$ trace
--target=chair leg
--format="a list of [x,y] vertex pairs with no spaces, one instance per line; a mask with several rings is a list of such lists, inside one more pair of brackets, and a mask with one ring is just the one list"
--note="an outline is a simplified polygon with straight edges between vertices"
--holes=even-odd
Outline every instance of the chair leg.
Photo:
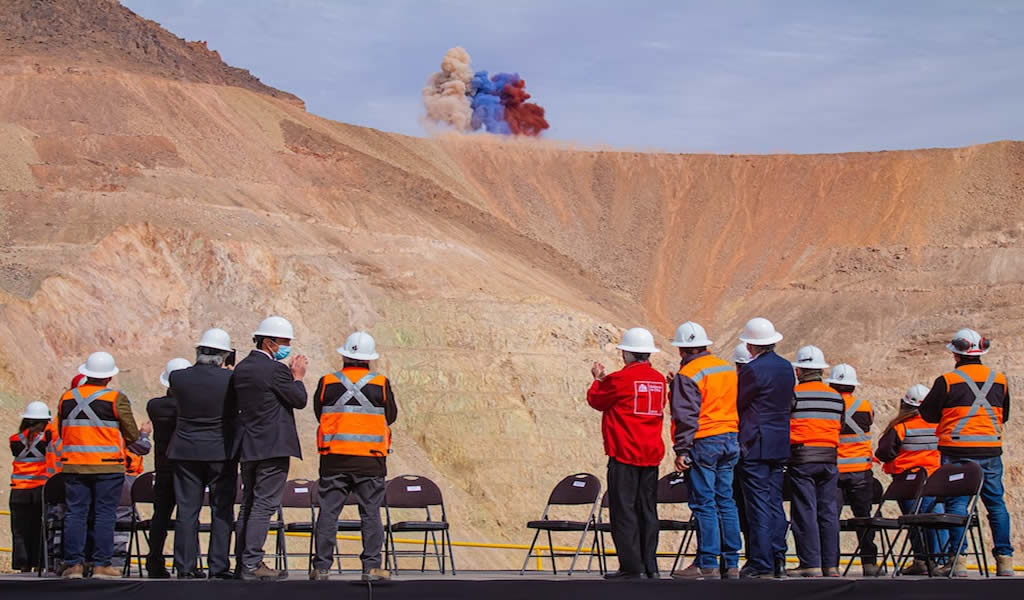
[[570,576],[573,574],[576,563],[582,548],[585,541],[586,536],[588,532],[588,526],[586,526],[578,542],[577,547],[573,556],[568,574]]
[[950,560],[950,569],[947,578],[952,579],[955,572],[956,560],[961,554],[961,549],[965,542],[967,533],[970,527],[970,523],[968,522],[963,529],[956,543],[951,547]]
[[983,534],[983,529],[980,523],[980,516],[976,511],[975,522],[977,530],[978,541],[976,547],[981,558],[981,564],[984,571],[985,577],[990,577],[987,559],[987,555],[985,552]]
[[670,571],[670,576],[675,574],[677,570],[679,562],[681,559],[684,547],[684,543],[687,538],[687,532],[683,532],[680,541],[679,546]]
[[425,565],[427,553],[427,543],[428,533],[424,531],[424,536],[422,553],[421,568],[421,573],[425,572]]
[[551,559],[553,572],[554,575],[557,575],[557,569],[555,553],[554,548],[551,531],[547,530],[547,535],[549,542],[548,547]]
[[444,530],[447,538],[447,542],[449,562],[453,577],[457,574],[454,560],[452,540],[451,537],[450,530]]
[[897,531],[890,545],[893,550],[893,554],[894,570],[892,576],[894,578],[900,575],[905,561],[904,553],[911,534],[912,536],[912,531],[908,530],[906,537],[904,537],[902,545],[900,547],[899,554],[896,554],[895,549],[896,545],[900,540],[901,533],[903,532],[903,528],[901,526]]
[[430,532],[430,536],[432,540],[432,543],[434,551],[434,555],[441,573],[444,574],[444,567],[439,550],[437,542],[436,533],[434,532]]
[[533,558],[533,549],[535,548],[536,542],[540,534],[540,530],[538,528],[531,543],[526,557],[524,561],[523,566],[521,570],[520,575],[524,575],[527,566],[528,566],[530,558]]

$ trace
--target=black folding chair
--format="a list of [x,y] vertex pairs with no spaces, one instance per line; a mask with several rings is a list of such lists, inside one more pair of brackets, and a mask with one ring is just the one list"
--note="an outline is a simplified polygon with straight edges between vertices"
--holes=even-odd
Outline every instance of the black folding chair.
[[[43,569],[38,572],[40,577],[46,572],[58,572],[59,559],[51,565],[51,556],[57,558],[63,556],[64,526],[64,512],[66,511],[65,474],[57,473],[49,478],[43,487],[42,495],[43,509],[42,513],[41,546]],[[51,547],[50,542],[57,540],[58,536],[60,540],[59,547]]]
[[[285,571],[289,570],[288,562],[289,556],[300,556],[293,553],[289,553],[287,545],[287,533],[307,533],[309,537],[308,550],[306,554],[307,558],[312,556],[315,545],[315,528],[314,499],[317,482],[305,479],[295,479],[286,482],[282,494],[281,505],[278,510],[278,522],[273,524],[277,533],[275,562],[282,565]],[[298,509],[308,512],[309,521],[301,520],[294,521],[289,519],[285,513],[285,509]]]
[[[121,493],[118,508],[129,508],[129,514],[127,518],[116,518],[114,529],[115,533],[128,533],[128,542],[126,546],[124,564],[122,568],[122,577],[130,577],[132,560],[136,556],[138,560],[138,575],[142,577],[141,545],[137,536],[140,532],[145,537],[149,526],[149,520],[143,522],[140,518],[133,502],[132,491],[134,482],[130,483],[126,480],[121,488]],[[136,547],[133,551],[133,541]]]
[[[658,553],[657,557],[673,557],[671,573],[675,573],[681,560],[685,557],[692,555],[687,552],[691,541],[696,538],[697,527],[695,517],[691,514],[688,519],[659,519],[659,532],[683,532],[677,552],[668,554]],[[669,473],[658,480],[657,501],[658,505],[671,504],[675,505],[684,504],[688,505],[688,488],[684,474]],[[663,514],[659,507],[659,515]]]
[[594,536],[591,546],[590,556],[588,560],[586,572],[590,573],[594,555],[598,558],[599,573],[603,574],[607,572],[607,558],[608,554],[605,542],[605,534],[611,534],[611,526],[610,521],[606,520],[604,515],[609,508],[608,495],[606,491],[602,496],[599,509],[597,515],[593,528]]
[[[385,549],[385,564],[390,563],[396,576],[399,572],[399,556],[421,556],[421,572],[424,572],[427,556],[432,555],[437,559],[440,573],[446,573],[446,560],[450,561],[452,574],[456,574],[450,534],[450,528],[441,491],[437,485],[428,478],[415,475],[401,475],[388,482],[385,493],[386,536]],[[422,550],[410,551],[397,551],[395,541],[395,533],[424,533]],[[392,513],[393,509],[421,509],[425,511],[425,519],[392,522]],[[431,513],[431,507],[440,507],[440,519],[435,519]],[[428,552],[428,536],[432,540],[433,552]],[[438,532],[442,536],[439,548],[437,537]]]
[[[950,567],[948,577],[953,578],[955,562],[968,535],[973,553],[985,577],[989,577],[987,559],[983,547],[983,535],[978,512],[980,493],[984,480],[984,474],[978,463],[944,464],[930,476],[921,493],[922,497],[952,498],[965,496],[969,497],[966,516],[947,513],[920,513],[920,503],[915,514],[901,516],[898,520],[901,526],[915,528],[922,539],[922,548],[927,549],[926,557],[930,577],[933,573],[932,562],[934,558],[945,558]],[[947,530],[951,532],[949,543],[937,553],[931,552],[925,540],[925,531]],[[907,551],[909,535],[901,547],[895,576],[913,553]],[[952,539],[952,529],[963,528],[958,540]]]
[[[148,550],[149,544],[148,534],[152,523],[152,519],[143,519],[138,509],[139,505],[149,504],[151,508],[155,500],[155,473],[151,471],[138,476],[129,486],[126,480],[122,493],[122,506],[124,506],[124,493],[126,487],[129,496],[128,500],[132,507],[130,531],[128,559],[125,566],[129,565],[133,554],[131,550],[134,544],[135,554],[139,557],[138,571],[141,578],[142,575],[142,563],[141,548],[139,539],[140,534],[145,538]],[[130,575],[130,567],[128,569]]]
[[[884,516],[884,509],[887,502],[898,503],[902,501],[914,501],[913,512],[917,512],[921,502],[921,493],[928,479],[927,471],[921,467],[915,467],[894,476],[891,482],[879,499],[874,515],[870,517],[853,517],[845,520],[848,530],[858,531],[858,544],[851,556],[859,556],[862,544],[869,534],[878,532],[882,551],[881,566],[885,566],[889,558],[894,556],[894,546],[899,540],[904,528],[900,524],[897,518]],[[852,560],[847,564],[843,573],[844,577],[852,565]],[[894,532],[894,537],[889,537],[889,532]]]
[[[839,525],[840,534],[845,533],[856,533],[858,540],[857,552],[849,553],[840,552],[840,562],[845,558],[849,559],[843,572],[844,577],[847,574],[855,559],[859,557],[859,551],[864,540],[868,539],[871,534],[870,530],[866,530],[863,526],[852,523],[849,518],[840,520]],[[882,484],[878,479],[872,476],[872,505],[876,510],[882,502],[884,491]],[[843,491],[842,507],[846,507],[851,505],[851,499]],[[884,568],[884,561],[879,567]]]
[[[601,494],[601,484],[597,477],[588,473],[578,473],[564,478],[552,490],[540,520],[529,521],[526,526],[537,531],[531,543],[520,574],[524,574],[531,558],[543,558],[543,554],[533,552],[538,538],[542,531],[547,532],[549,553],[551,560],[553,574],[557,574],[556,558],[573,557],[568,573],[571,577],[587,534],[593,530],[596,524],[596,515]],[[557,506],[579,506],[590,505],[590,510],[584,521],[565,520],[553,520],[549,518],[551,508]],[[556,552],[553,542],[552,532],[582,532],[573,554]]]

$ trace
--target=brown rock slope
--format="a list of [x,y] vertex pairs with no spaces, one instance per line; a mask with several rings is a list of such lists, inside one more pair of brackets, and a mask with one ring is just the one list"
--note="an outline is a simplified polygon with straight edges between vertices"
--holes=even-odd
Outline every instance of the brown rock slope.
[[[382,346],[381,370],[392,376],[401,408],[391,472],[423,472],[445,488],[457,540],[521,542],[529,538],[521,523],[538,512],[551,485],[566,473],[585,470],[603,474],[598,415],[584,405],[590,360],[615,361],[611,343],[627,325],[647,324],[667,338],[678,321],[693,318],[706,324],[721,353],[728,354],[745,319],[760,313],[773,319],[787,336],[781,350],[816,342],[831,360],[855,364],[884,422],[899,394],[913,382],[927,383],[950,363],[941,343],[957,328],[969,324],[996,338],[991,360],[1022,390],[1024,254],[1024,144],[1006,142],[962,149],[825,156],[699,156],[577,151],[542,143],[465,138],[417,139],[331,122],[304,112],[297,100],[207,61],[200,71],[138,51],[102,21],[160,42],[158,56],[189,57],[193,47],[110,2],[17,2],[28,21],[1,20],[6,57],[0,65],[0,334],[0,394],[3,429],[14,430],[17,410],[31,399],[55,400],[87,352],[103,347],[115,353],[123,370],[117,381],[143,418],[145,400],[162,392],[156,378],[167,358],[190,355],[199,332],[212,325],[226,327],[243,350],[255,325],[267,313],[285,314],[297,327],[296,349],[312,357],[309,385],[339,364],[334,349],[354,327],[369,328]],[[522,553],[459,548],[455,557],[466,567],[515,566]],[[1012,420],[1006,479],[1015,517],[1022,517],[1018,486],[1023,478]],[[299,414],[307,454],[294,473],[315,475],[312,410]],[[60,37],[33,44],[41,19],[68,20]],[[666,351],[657,364],[668,371],[675,360]]]

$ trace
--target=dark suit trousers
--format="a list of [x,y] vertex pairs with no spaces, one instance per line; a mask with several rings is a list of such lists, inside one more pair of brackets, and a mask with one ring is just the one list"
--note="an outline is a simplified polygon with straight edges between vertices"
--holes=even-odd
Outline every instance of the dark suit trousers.
[[[871,517],[874,498],[874,479],[871,469],[859,472],[839,474],[839,486],[842,496],[849,505],[855,517]],[[877,564],[877,548],[874,542],[875,533],[873,529],[866,528],[857,531],[858,537],[862,544],[861,551],[861,559],[863,564]]]
[[837,567],[839,562],[839,513],[838,470],[836,464],[819,463],[796,464],[788,467],[792,485],[791,518],[794,538],[801,567]]
[[146,564],[147,571],[160,571],[166,568],[164,560],[164,548],[168,530],[171,525],[171,516],[175,507],[174,468],[170,466],[155,471],[154,480],[154,502],[149,539],[150,550]]
[[270,519],[274,516],[280,507],[283,490],[287,479],[290,461],[288,456],[241,463],[241,473],[243,485],[243,497],[238,517],[238,530],[239,542],[236,546],[236,562],[247,570],[255,570],[263,560],[265,543],[269,528]]
[[656,499],[658,475],[658,467],[643,467],[624,464],[610,457],[607,472],[610,523],[612,536],[618,557],[620,571],[637,574],[653,574],[659,572],[656,557],[659,531]]
[[195,571],[198,565],[199,545],[199,518],[205,490],[208,486],[211,511],[211,528],[208,555],[209,572],[213,575],[230,571],[230,540],[234,522],[233,507],[237,482],[237,467],[235,461],[177,461],[175,465],[174,487],[177,500],[177,518],[174,543],[174,565],[179,574]]
[[785,560],[787,522],[783,506],[782,494],[783,482],[783,461],[771,461],[743,460],[742,465],[742,479],[745,509],[748,527],[747,569],[760,573],[774,573],[777,562]]
[[360,556],[364,573],[381,566],[381,554],[385,539],[384,530],[380,516],[380,511],[385,495],[385,478],[347,473],[336,473],[328,475],[322,474],[318,482],[320,509],[316,523],[316,553],[313,565],[315,569],[329,570],[334,560],[334,553],[337,547],[338,518],[349,495],[354,493],[360,515],[363,550]]

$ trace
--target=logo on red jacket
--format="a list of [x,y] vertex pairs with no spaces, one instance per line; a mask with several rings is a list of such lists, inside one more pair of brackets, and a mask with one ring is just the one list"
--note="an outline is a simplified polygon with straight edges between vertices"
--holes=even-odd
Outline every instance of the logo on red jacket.
[[636,381],[634,384],[634,414],[643,415],[662,415],[664,411],[665,391],[665,383],[658,381]]

